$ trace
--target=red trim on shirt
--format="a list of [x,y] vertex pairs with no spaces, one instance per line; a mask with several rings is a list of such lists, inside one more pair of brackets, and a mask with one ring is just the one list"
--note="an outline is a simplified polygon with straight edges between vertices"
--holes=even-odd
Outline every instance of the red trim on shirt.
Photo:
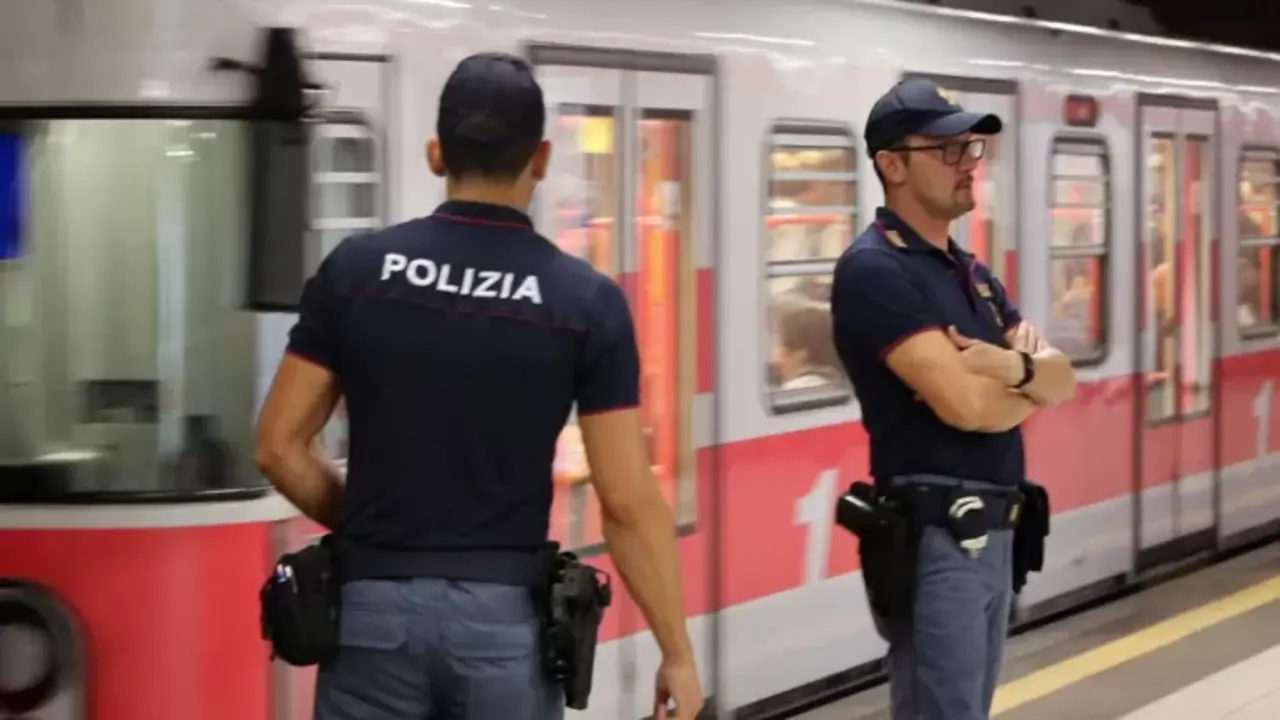
[[532,231],[532,227],[526,223],[494,220],[474,218],[446,213],[435,213],[430,217],[466,224]]
[[639,404],[626,404],[609,407],[583,412],[579,411],[578,415],[581,417],[601,414],[611,412],[630,410],[635,410],[639,408]]
[[879,355],[882,362],[898,347],[907,341],[916,336],[927,332],[937,330],[941,332],[942,328],[938,326],[928,326],[907,333],[897,338],[884,349]]
[[332,374],[333,370],[328,365],[318,360],[301,353],[293,348],[287,348],[284,354],[321,369]]

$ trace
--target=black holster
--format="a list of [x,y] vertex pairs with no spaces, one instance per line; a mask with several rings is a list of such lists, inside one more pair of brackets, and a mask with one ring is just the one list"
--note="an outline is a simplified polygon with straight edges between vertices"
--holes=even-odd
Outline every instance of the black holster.
[[336,653],[338,626],[340,591],[336,570],[336,559],[330,534],[318,543],[280,557],[260,591],[262,637],[272,644],[272,657],[298,667],[314,665],[328,660]]
[[548,555],[545,580],[535,587],[535,604],[540,616],[543,634],[541,646],[544,668],[551,680],[564,688],[566,707],[577,710],[586,709],[591,690],[598,633],[606,608],[611,604],[612,592],[608,574],[580,562],[574,553],[558,552],[559,544],[553,543]]
[[917,558],[921,531],[910,508],[905,507],[902,500],[879,492],[872,484],[856,481],[837,502],[835,522],[858,537],[862,576],[869,604],[874,614],[886,620],[908,616],[913,606]]
[[1049,495],[1045,488],[1028,480],[1024,480],[1018,487],[1024,499],[1021,518],[1015,530],[1012,569],[1012,584],[1014,592],[1020,592],[1025,585],[1030,572],[1039,572],[1043,569],[1046,539],[1050,532],[1050,521],[1051,511]]

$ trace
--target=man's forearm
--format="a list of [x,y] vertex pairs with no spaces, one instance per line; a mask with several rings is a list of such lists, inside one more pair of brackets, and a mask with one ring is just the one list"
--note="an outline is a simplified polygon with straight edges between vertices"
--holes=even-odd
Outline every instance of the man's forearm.
[[1007,431],[1021,424],[1037,409],[1037,403],[1020,393],[1012,390],[999,381],[982,376],[975,376],[974,381],[978,383],[979,401],[979,411],[977,415],[975,426],[978,431],[994,433]]
[[674,661],[692,660],[692,653],[686,629],[674,524],[669,509],[660,498],[654,507],[640,510],[625,522],[605,516],[602,522],[605,542],[624,583],[650,625],[664,658]]
[[1035,368],[1035,379],[1021,390],[1041,407],[1054,407],[1071,399],[1075,395],[1076,383],[1075,373],[1068,356],[1055,349],[1051,348],[1032,355]]
[[339,521],[344,491],[344,486],[337,470],[328,461],[309,449],[300,447],[281,450],[259,458],[259,468],[268,478],[279,492],[309,518],[330,530],[336,530]]

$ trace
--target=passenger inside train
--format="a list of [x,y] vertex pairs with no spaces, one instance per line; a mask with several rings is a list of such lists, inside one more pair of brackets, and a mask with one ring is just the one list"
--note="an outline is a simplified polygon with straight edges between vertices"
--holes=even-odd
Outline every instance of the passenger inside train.
[[770,384],[781,390],[814,388],[844,382],[830,336],[831,319],[829,310],[801,294],[796,298],[777,298],[771,311],[775,317],[773,328],[773,349]]

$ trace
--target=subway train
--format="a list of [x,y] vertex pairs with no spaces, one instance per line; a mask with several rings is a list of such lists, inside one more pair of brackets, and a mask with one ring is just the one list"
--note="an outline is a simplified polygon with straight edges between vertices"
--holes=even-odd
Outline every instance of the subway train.
[[[303,1],[115,0],[68,9],[61,3],[23,3],[10,9],[0,35],[0,178],[13,188],[0,215],[0,372],[0,459],[30,460],[41,447],[74,445],[97,453],[71,484],[108,503],[117,494],[263,486],[250,461],[253,418],[293,320],[287,312],[246,313],[232,296],[246,259],[237,238],[246,222],[241,122],[224,109],[247,101],[244,77],[211,71],[211,57],[253,58],[259,27],[296,27],[321,115],[311,128],[308,241],[311,266],[342,238],[429,212],[445,193],[423,160],[441,86],[457,60],[477,51],[511,51],[531,60],[545,89],[554,160],[531,213],[547,237],[617,278],[631,298],[643,360],[643,405],[653,469],[678,519],[686,612],[714,708],[756,715],[877,673],[886,650],[865,607],[854,538],[832,525],[836,496],[868,471],[868,445],[855,395],[831,349],[829,291],[834,262],[882,201],[860,128],[877,96],[905,76],[927,76],[968,109],[998,113],[1006,123],[976,175],[977,209],[955,223],[954,237],[997,271],[1026,318],[1075,361],[1080,383],[1075,400],[1026,422],[1029,474],[1052,493],[1053,517],[1045,566],[1018,596],[1016,622],[1041,619],[1133,585],[1175,562],[1219,554],[1280,529],[1280,436],[1275,385],[1280,376],[1280,55],[1030,19],[883,1],[520,0],[517,4],[430,0]],[[587,718],[648,716],[657,649],[633,603],[623,596],[610,609],[603,630]],[[556,455],[553,537],[612,573],[579,436],[570,422]],[[349,452],[341,410],[321,439],[337,462]],[[275,717],[306,718],[305,681],[292,690],[300,701]]]

